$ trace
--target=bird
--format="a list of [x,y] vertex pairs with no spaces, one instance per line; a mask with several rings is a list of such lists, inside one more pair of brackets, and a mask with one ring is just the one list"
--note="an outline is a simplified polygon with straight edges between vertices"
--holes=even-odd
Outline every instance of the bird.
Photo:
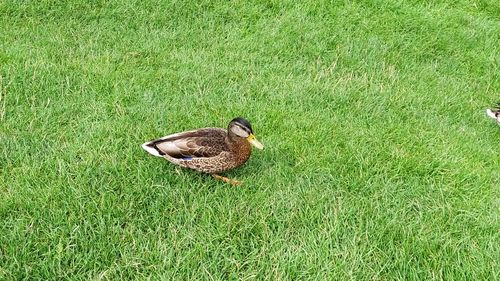
[[227,129],[212,127],[198,129],[171,134],[142,144],[142,148],[150,154],[154,156],[161,157],[176,165],[212,175],[214,177],[232,185],[238,185],[242,183],[220,175],[220,173],[233,169],[242,165],[249,159],[253,146],[259,149],[264,149],[263,144],[258,141],[255,136],[251,125],[249,121],[241,117],[236,117],[230,121]]
[[500,101],[494,108],[486,110],[486,114],[490,117],[496,120],[497,124],[500,125]]

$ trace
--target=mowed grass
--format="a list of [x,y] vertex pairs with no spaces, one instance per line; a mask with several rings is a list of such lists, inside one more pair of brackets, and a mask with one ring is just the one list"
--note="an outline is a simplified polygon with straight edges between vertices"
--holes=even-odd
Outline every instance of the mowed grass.
[[[80,280],[173,279],[242,280],[495,280],[499,278],[499,241],[500,129],[485,116],[484,109],[500,99],[500,4],[496,1],[264,1],[0,1],[0,280]],[[162,159],[149,156],[139,147],[142,142],[177,131],[210,126],[224,127],[236,115],[248,118],[266,149],[254,152],[248,164],[225,175],[245,182],[242,187],[231,187],[202,174],[177,168]]]

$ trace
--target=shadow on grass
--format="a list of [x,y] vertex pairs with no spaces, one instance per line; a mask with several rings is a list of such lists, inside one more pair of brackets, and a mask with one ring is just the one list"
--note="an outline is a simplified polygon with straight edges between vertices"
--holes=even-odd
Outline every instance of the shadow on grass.
[[[243,165],[239,167],[220,174],[231,179],[242,181],[255,180],[260,177],[274,177],[274,181],[279,181],[276,176],[294,168],[297,164],[297,158],[290,149],[266,149],[262,151],[254,151],[250,159]],[[207,187],[211,188],[223,186],[227,184],[219,180],[214,179],[210,174],[208,174],[177,166],[165,160],[158,159],[162,164],[152,160],[148,170],[154,169],[154,178],[156,183],[164,182],[167,178],[170,185],[184,186],[189,182],[188,186]]]

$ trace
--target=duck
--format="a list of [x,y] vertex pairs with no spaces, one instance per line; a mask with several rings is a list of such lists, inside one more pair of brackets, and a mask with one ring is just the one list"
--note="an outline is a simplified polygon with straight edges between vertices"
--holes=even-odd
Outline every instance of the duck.
[[173,164],[185,168],[212,175],[214,177],[232,185],[238,185],[242,183],[220,175],[222,173],[240,166],[244,164],[250,157],[252,150],[252,146],[261,150],[265,147],[257,139],[249,121],[242,117],[236,117],[229,122],[227,129],[212,127],[198,129],[171,134],[142,144],[142,148],[151,155],[164,158]]
[[500,102],[498,103],[497,103],[496,107],[492,108],[493,109],[488,109],[486,110],[486,114],[490,117],[496,120],[497,124],[500,125]]

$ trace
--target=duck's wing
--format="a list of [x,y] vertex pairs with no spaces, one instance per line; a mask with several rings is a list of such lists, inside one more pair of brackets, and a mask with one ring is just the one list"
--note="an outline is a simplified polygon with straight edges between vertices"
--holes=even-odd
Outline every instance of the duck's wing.
[[227,135],[226,130],[219,128],[205,128],[196,130],[179,133],[166,136],[159,139],[144,143],[142,146],[147,152],[155,156],[162,157],[169,156],[173,158],[185,160],[190,160],[194,158],[207,157],[214,157],[220,155],[222,152],[227,151],[227,145],[225,141],[226,135]]

